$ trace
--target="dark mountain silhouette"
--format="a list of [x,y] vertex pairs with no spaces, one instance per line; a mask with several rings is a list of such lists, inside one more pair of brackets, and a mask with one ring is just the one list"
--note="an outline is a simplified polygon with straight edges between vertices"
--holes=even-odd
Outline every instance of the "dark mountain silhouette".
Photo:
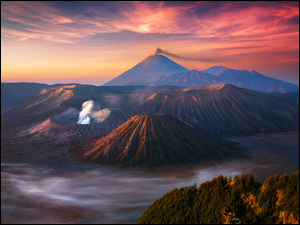
[[172,165],[176,164],[197,163],[203,161],[222,159],[229,156],[240,156],[245,153],[239,152],[238,148],[235,144],[224,142],[208,136],[201,134],[171,115],[145,114],[140,114],[133,117],[110,134],[105,137],[98,139],[86,141],[69,149],[68,153],[78,160],[82,162],[96,163],[104,165],[134,166],[145,167],[150,167]]

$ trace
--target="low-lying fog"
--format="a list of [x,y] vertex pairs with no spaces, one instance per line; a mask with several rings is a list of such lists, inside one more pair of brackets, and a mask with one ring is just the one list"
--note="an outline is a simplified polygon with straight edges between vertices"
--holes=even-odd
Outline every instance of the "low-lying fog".
[[67,170],[59,170],[34,166],[26,164],[1,164],[1,223],[134,223],[137,219],[149,206],[156,199],[172,189],[197,183],[197,185],[221,174],[225,176],[252,172],[261,182],[267,177],[277,174],[291,173],[299,170],[299,132],[287,132],[274,135],[264,135],[234,138],[235,139],[253,150],[250,159],[231,162],[225,162],[213,165],[203,166],[186,171],[145,172],[111,169],[100,167],[89,169],[85,166]]

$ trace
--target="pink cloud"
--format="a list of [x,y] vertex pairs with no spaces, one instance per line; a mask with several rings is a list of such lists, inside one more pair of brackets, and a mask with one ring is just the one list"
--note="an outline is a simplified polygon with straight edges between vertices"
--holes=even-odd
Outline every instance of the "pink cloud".
[[5,28],[1,28],[1,34],[3,33],[7,37],[16,37],[18,41],[25,41],[29,39],[43,39],[48,41],[64,43],[72,44],[73,42],[70,41],[65,39],[61,39],[56,36],[51,34],[48,31],[48,34],[42,33],[30,33],[19,31],[9,29]]
[[[299,52],[299,5],[290,3],[262,2],[223,2],[219,3],[201,2],[119,2],[98,4],[84,3],[84,7],[75,13],[62,7],[56,7],[46,3],[38,2],[1,2],[1,17],[9,22],[1,27],[1,35],[11,40],[24,41],[50,42],[72,44],[70,48],[84,49],[83,55],[88,55],[92,52],[107,52],[117,51],[120,57],[126,55],[130,48],[137,54],[149,54],[152,47],[152,55],[158,46],[167,51],[190,58],[209,58],[222,63],[229,62],[244,65],[270,63],[284,63],[299,62],[299,56],[295,53]],[[148,49],[143,51],[139,49]],[[106,4],[110,4],[108,8]]]
[[[98,33],[112,33],[127,30],[139,33],[162,33],[166,34],[177,33],[188,33],[200,38],[212,38],[217,37],[223,39],[232,38],[233,42],[237,40],[247,39],[249,41],[254,38],[269,39],[275,37],[279,33],[293,33],[299,28],[288,24],[282,24],[280,21],[286,20],[298,15],[299,17],[299,7],[291,6],[287,6],[280,8],[272,7],[268,8],[257,6],[249,7],[244,9],[232,11],[228,11],[228,4],[223,6],[223,13],[221,8],[217,14],[212,11],[200,17],[195,13],[195,7],[200,7],[202,3],[173,6],[166,7],[162,2],[159,4],[152,4],[148,2],[134,2],[133,6],[119,11],[117,16],[113,13],[107,13],[103,15],[103,10],[87,8],[94,15],[90,18],[83,15],[67,15],[58,10],[40,2],[20,2],[14,3],[6,2],[0,4],[5,12],[1,15],[5,19],[36,27],[40,29],[33,29],[38,33],[46,32],[51,32],[65,38],[76,37],[80,38],[94,35]],[[188,11],[192,16],[186,17]],[[34,23],[32,19],[38,19]],[[74,24],[69,27],[68,24]]]
[[74,21],[71,19],[67,17],[69,16],[60,15],[58,14],[63,14],[62,13],[55,9],[43,3],[39,2],[28,2],[24,1],[26,2],[1,2],[1,8],[8,11],[12,14],[20,16],[27,17],[35,18],[44,22],[47,22],[57,24],[71,23]]

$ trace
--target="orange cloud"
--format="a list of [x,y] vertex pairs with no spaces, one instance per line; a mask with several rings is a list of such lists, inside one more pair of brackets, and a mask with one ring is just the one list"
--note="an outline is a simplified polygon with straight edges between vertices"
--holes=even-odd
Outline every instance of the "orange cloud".
[[[29,59],[37,64],[43,65],[39,59],[50,62],[54,65],[59,65],[53,72],[60,74],[69,78],[69,73],[61,64],[69,65],[69,58],[78,64],[69,72],[82,77],[83,73],[75,73],[83,68],[94,68],[84,70],[93,75],[98,71],[100,77],[116,76],[135,65],[150,54],[154,54],[154,50],[158,46],[167,51],[185,58],[212,59],[219,64],[233,68],[243,67],[251,71],[258,64],[260,69],[264,67],[272,72],[272,64],[279,64],[286,69],[292,63],[296,76],[299,72],[295,66],[299,59],[299,4],[291,2],[217,2],[114,2],[82,3],[76,13],[66,6],[61,7],[54,4],[39,2],[1,2],[1,48],[2,61],[7,74],[15,74],[22,73],[21,69],[12,71],[8,66],[21,65],[22,60]],[[186,60],[178,62],[189,68],[204,69],[216,63],[210,62],[190,62]],[[34,74],[43,73],[42,66],[37,73],[33,68],[34,64],[25,67]],[[51,67],[45,66],[44,73],[47,74]]]

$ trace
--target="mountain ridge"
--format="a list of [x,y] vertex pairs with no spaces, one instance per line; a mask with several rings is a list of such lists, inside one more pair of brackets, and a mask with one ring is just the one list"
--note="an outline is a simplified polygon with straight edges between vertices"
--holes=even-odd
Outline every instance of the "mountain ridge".
[[118,85],[122,83],[120,86],[128,85],[141,84],[145,84],[144,79],[146,78],[151,81],[161,75],[169,73],[178,72],[188,71],[189,70],[166,57],[162,55],[151,55],[130,69],[126,71],[117,77],[106,83],[102,86],[111,86]]
[[102,108],[120,108],[125,112],[132,116],[141,113],[162,113],[172,115],[190,125],[195,129],[210,135],[236,135],[282,131],[293,129],[299,125],[299,101],[282,97],[278,97],[256,91],[246,89],[237,87],[231,84],[216,85],[188,88],[180,90],[170,90],[166,89],[128,92],[120,92],[105,90],[100,87],[88,87],[60,88],[43,90],[44,95],[38,93],[28,96],[16,103],[6,108],[1,110],[1,131],[5,131],[33,123],[41,122],[47,119],[67,110],[71,107],[80,110],[83,102],[90,100],[97,102]]
[[299,91],[299,86],[294,84],[277,79],[269,77],[255,71],[229,69],[229,68],[221,66],[214,66],[207,69],[198,71],[196,70],[189,70],[187,69],[163,55],[156,54],[148,57],[130,69],[103,85],[105,86],[112,85],[116,86],[133,85],[177,85],[186,87],[205,86],[227,83],[233,84],[239,87],[241,87],[264,92],[270,92],[274,89],[284,92],[292,92]]
[[107,136],[97,139],[84,142],[68,149],[68,153],[81,162],[90,163],[95,163],[103,165],[108,165],[148,167],[152,167],[172,165],[177,165],[189,163],[197,163],[202,161],[222,159],[228,156],[234,157],[237,156],[242,156],[245,152],[239,152],[235,144],[224,142],[200,133],[173,116],[164,114],[147,114],[139,114],[132,117]]

